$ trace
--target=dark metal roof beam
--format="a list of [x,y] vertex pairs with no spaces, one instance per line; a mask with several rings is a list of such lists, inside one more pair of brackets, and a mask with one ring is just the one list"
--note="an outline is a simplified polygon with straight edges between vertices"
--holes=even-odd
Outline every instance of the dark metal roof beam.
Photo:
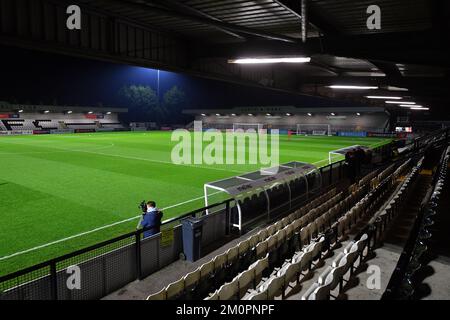
[[[232,32],[248,34],[257,37],[266,38],[264,39],[286,42],[297,43],[298,39],[286,36],[271,33],[251,28],[245,27],[214,20],[207,18],[180,13],[147,4],[140,4],[132,2],[127,1],[126,4],[129,7],[140,11],[145,10],[152,12],[158,15],[171,17],[179,19],[198,23],[212,27],[217,28],[225,29]],[[108,2],[119,4],[123,5],[125,3],[114,0],[109,0]]]
[[[338,33],[335,27],[328,22],[321,18],[316,14],[316,9],[313,3],[309,1],[308,6],[308,23],[312,26],[317,30],[322,32],[324,34],[334,34]],[[301,0],[273,0],[291,12],[295,14],[301,19]]]
[[[176,2],[172,0],[155,0],[151,1],[145,1],[148,3],[157,3],[161,5],[177,11],[178,12],[186,12],[193,15],[193,16],[197,16],[217,21],[222,22],[221,20],[208,14],[179,2]],[[245,40],[245,37],[235,32],[230,31],[224,28],[216,27],[216,29],[241,40]]]

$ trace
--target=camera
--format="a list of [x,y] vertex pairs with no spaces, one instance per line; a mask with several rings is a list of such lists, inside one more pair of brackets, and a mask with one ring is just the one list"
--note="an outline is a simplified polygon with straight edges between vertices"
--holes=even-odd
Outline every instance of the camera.
[[138,208],[140,208],[143,213],[146,213],[147,211],[147,204],[145,200],[144,200],[139,204]]

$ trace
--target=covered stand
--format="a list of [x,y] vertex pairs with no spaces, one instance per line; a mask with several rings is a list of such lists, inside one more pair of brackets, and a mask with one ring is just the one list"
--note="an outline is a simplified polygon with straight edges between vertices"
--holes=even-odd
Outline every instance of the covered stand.
[[278,167],[265,170],[261,170],[238,176],[205,184],[204,186],[205,200],[205,205],[211,204],[210,197],[220,192],[224,193],[230,198],[235,199],[235,204],[230,215],[231,225],[241,230],[247,225],[266,216],[268,220],[273,219],[290,209],[296,208],[307,199],[312,194],[321,190],[321,174],[317,167],[311,164],[296,161],[283,164]]

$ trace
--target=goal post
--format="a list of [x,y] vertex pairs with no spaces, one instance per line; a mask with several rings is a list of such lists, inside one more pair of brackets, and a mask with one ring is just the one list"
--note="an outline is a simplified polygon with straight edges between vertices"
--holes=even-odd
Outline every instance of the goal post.
[[330,151],[329,154],[328,164],[330,164],[341,161],[341,160],[345,160],[345,154],[340,153],[336,151]]
[[237,130],[241,130],[245,131],[253,129],[254,131],[258,133],[262,131],[264,128],[264,124],[256,123],[233,123],[233,132],[236,132]]
[[297,135],[308,135],[327,136],[331,136],[331,125],[327,124],[297,124]]

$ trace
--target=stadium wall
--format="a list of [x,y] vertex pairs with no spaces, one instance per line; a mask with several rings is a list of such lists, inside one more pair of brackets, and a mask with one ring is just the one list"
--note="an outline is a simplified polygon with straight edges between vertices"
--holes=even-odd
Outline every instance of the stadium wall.
[[386,113],[363,114],[359,116],[354,113],[334,116],[327,114],[315,114],[311,116],[305,115],[279,116],[270,116],[260,115],[250,116],[246,115],[234,116],[218,116],[214,115],[200,116],[196,116],[196,121],[202,121],[205,128],[229,129],[233,128],[233,123],[263,124],[267,127],[288,130],[297,130],[297,124],[313,125],[316,124],[330,124],[332,133],[343,132],[357,132],[359,131],[383,133],[389,131],[389,117]]

